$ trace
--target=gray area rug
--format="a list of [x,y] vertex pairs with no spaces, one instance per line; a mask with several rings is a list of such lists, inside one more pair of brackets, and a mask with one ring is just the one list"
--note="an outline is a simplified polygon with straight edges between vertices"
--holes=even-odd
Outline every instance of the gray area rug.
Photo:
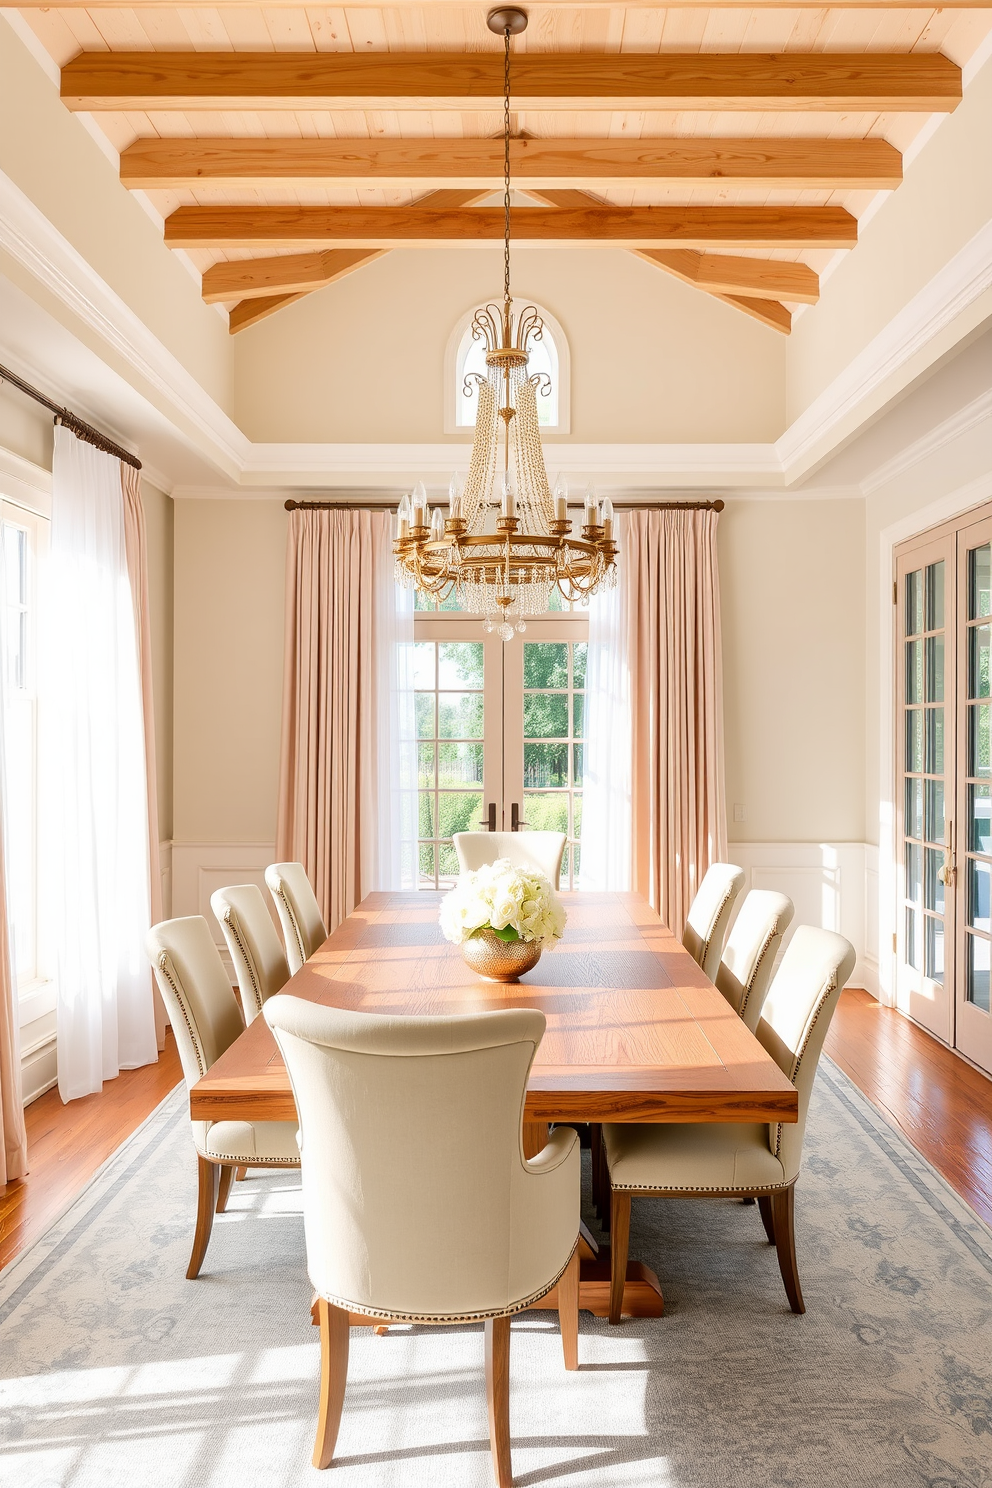
[[[531,1314],[513,1323],[511,1422],[516,1484],[650,1485],[654,1488],[908,1488],[992,1488],[992,1233],[836,1069],[824,1060],[814,1095],[796,1225],[807,1314],[792,1316],[756,1208],[730,1203],[635,1201],[630,1253],[655,1267],[666,1293],[666,1317],[614,1327],[580,1314],[580,1372],[565,1374],[554,1315]],[[480,1328],[355,1330],[337,1464],[326,1477],[309,1465],[317,1402],[318,1348],[309,1317],[297,1174],[272,1174],[235,1185],[230,1212],[217,1220],[201,1280],[184,1280],[195,1204],[195,1169],[182,1092],[176,1092],[136,1133],[46,1236],[0,1276],[0,1483],[6,1488],[272,1488],[329,1482],[349,1488],[491,1488]]]

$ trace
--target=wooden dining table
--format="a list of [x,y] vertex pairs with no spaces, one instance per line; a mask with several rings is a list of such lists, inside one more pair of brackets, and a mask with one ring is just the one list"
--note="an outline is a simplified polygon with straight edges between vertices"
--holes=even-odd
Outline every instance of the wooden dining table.
[[[371,893],[288,982],[284,992],[327,1006],[370,1013],[437,1016],[515,1007],[539,1008],[546,1016],[547,1029],[532,1066],[525,1103],[523,1137],[525,1155],[534,1156],[546,1142],[549,1123],[676,1122],[797,1122],[797,1090],[647,902],[635,893],[578,893],[561,895],[569,918],[562,941],[516,984],[483,981],[442,936],[438,923],[439,892]],[[258,1016],[190,1090],[190,1116],[196,1120],[296,1121],[297,1115],[288,1075],[265,1019]],[[580,1307],[601,1316],[609,1311],[609,1254],[583,1225]],[[658,1279],[647,1265],[632,1259],[627,1270],[623,1312],[639,1316],[660,1316],[664,1304]],[[555,1305],[551,1295],[537,1305],[543,1309]]]

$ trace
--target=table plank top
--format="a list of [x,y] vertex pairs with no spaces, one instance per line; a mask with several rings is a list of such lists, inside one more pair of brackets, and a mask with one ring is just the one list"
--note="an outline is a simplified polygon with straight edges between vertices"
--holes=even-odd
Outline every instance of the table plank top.
[[[569,920],[563,940],[515,985],[483,981],[464,962],[458,948],[444,940],[438,925],[439,893],[371,893],[284,988],[287,993],[330,1006],[396,1015],[438,1015],[532,1006],[545,1012],[548,1027],[532,1068],[525,1111],[527,1121],[797,1121],[797,1091],[647,902],[637,894],[563,894]],[[288,1076],[266,1022],[259,1016],[189,1092],[193,1119],[296,1120]]]

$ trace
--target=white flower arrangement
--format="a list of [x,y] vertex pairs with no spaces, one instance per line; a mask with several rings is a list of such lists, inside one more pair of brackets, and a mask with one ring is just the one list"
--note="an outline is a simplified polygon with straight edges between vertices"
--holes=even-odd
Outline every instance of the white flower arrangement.
[[515,867],[505,858],[463,874],[442,901],[440,911],[440,926],[445,937],[454,944],[461,944],[487,926],[503,941],[540,942],[543,951],[551,949],[562,936],[566,922],[565,909],[548,879],[537,871]]

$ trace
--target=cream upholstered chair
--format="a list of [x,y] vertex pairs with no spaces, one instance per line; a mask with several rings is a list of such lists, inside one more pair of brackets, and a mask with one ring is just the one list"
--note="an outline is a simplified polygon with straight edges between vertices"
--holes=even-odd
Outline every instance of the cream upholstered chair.
[[210,897],[211,908],[219,923],[232,959],[238,983],[245,1023],[251,1023],[268,997],[281,990],[289,979],[289,968],[284,950],[261,892],[255,884],[245,884],[219,889]]
[[564,833],[546,831],[500,832],[480,831],[453,833],[453,841],[458,857],[460,872],[472,871],[501,859],[507,859],[516,867],[535,869],[544,875],[557,890],[559,882],[562,860],[567,839]]
[[317,900],[303,865],[299,863],[275,863],[265,869],[265,880],[274,900],[282,928],[290,974],[295,974],[328,937]]
[[[187,1087],[194,1085],[244,1029],[239,1005],[205,919],[196,916],[165,921],[151,928],[144,943],[175,1034]],[[198,1169],[198,1208],[192,1252],[186,1274],[190,1280],[198,1276],[210,1237],[214,1212],[224,1212],[235,1169],[242,1166],[297,1167],[299,1163],[296,1122],[195,1121],[191,1122]]]
[[752,1032],[756,1030],[770,982],[775,960],[782,937],[794,917],[794,907],[791,900],[781,893],[765,890],[752,890],[745,897],[726,943],[714,983]]
[[710,980],[714,981],[722,953],[728,925],[733,906],[744,882],[745,875],[738,866],[716,862],[709,867],[690,907],[681,941]]
[[620,1322],[627,1259],[631,1196],[676,1197],[756,1197],[769,1243],[776,1245],[783,1282],[793,1312],[805,1311],[797,1268],[794,1228],[794,1187],[800,1171],[805,1124],[817,1064],[840,993],[855,964],[855,950],[843,936],[802,925],[796,931],[771,985],[757,1030],[758,1039],[798,1089],[799,1123],[753,1124],[721,1123],[686,1125],[606,1125],[602,1132],[611,1190],[611,1322]]
[[[580,1149],[574,1129],[559,1127],[536,1158],[524,1160],[520,1124],[528,1072],[546,1026],[543,1013],[525,1008],[449,1017],[369,1015],[331,1008],[283,994],[268,1000],[263,1011],[287,1065],[300,1118],[304,1219],[309,1277],[317,1293],[321,1335],[321,1395],[313,1465],[326,1468],[332,1460],[348,1373],[349,1312],[386,1320],[444,1324],[484,1321],[491,1446],[498,1484],[511,1483],[508,1407],[510,1317],[556,1288],[566,1367],[577,1368]],[[425,1213],[440,1221],[426,1226]]]

